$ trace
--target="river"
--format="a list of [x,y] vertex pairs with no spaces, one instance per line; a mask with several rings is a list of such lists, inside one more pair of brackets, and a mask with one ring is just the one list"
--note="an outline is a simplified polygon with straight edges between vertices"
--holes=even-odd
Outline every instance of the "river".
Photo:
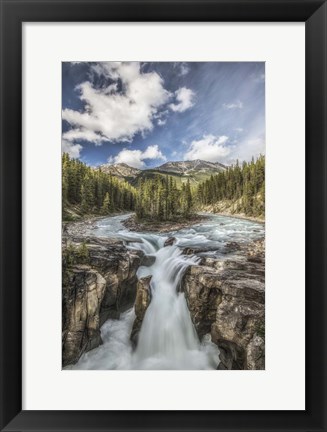
[[[119,320],[108,319],[101,328],[103,345],[82,355],[78,363],[68,369],[154,369],[158,370],[173,369],[193,370],[198,369],[216,369],[218,364],[218,347],[210,341],[210,335],[207,335],[200,341],[193,326],[185,298],[178,288],[185,269],[190,265],[198,263],[199,255],[207,255],[225,260],[228,247],[231,242],[246,243],[264,237],[264,224],[226,216],[211,215],[199,224],[173,232],[163,234],[130,232],[121,224],[128,215],[105,218],[97,221],[87,234],[100,237],[111,237],[124,240],[128,248],[142,250],[145,254],[156,257],[154,264],[149,267],[141,266],[138,270],[138,279],[151,274],[151,301],[144,318],[138,340],[137,348],[133,350],[130,340],[130,336],[135,316],[133,308],[122,314]],[[181,252],[186,247],[196,249],[201,248],[202,252],[196,255],[185,255]],[[164,247],[165,240],[173,235],[177,241],[171,246]]]

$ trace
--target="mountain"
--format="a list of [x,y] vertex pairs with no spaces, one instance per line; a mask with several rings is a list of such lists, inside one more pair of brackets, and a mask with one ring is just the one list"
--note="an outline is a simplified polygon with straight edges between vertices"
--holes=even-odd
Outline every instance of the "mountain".
[[115,164],[105,164],[100,166],[101,170],[106,173],[125,180],[129,182],[132,182],[141,172],[141,170],[132,167],[124,163],[119,163]]
[[198,160],[191,161],[184,161],[168,162],[156,168],[144,170],[139,174],[138,178],[145,178],[152,177],[155,175],[168,175],[173,177],[176,181],[178,186],[179,185],[186,182],[189,178],[191,185],[196,185],[203,181],[220,172],[225,170],[226,166],[218,162],[215,163],[201,160]]
[[168,162],[155,169],[157,170],[167,172],[179,173],[183,175],[189,175],[195,173],[211,171],[221,171],[227,169],[224,165],[218,162],[214,163],[198,159],[191,161]]
[[226,166],[218,162],[214,163],[197,159],[193,161],[184,161],[168,162],[158,167],[149,169],[141,170],[131,167],[125,163],[113,164],[106,164],[101,166],[101,170],[104,172],[109,173],[121,179],[124,179],[136,187],[139,179],[152,178],[157,175],[165,176],[168,175],[173,177],[176,181],[177,185],[184,183],[189,179],[192,185],[196,185],[201,182],[218,173],[225,170]]

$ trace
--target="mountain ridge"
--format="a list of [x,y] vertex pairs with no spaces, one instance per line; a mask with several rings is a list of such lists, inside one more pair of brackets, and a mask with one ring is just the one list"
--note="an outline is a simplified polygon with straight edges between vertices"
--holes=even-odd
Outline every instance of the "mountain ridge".
[[171,170],[174,172],[179,169],[185,172],[196,169],[198,170],[203,169],[213,169],[218,168],[216,169],[223,170],[227,168],[227,167],[219,162],[211,162],[200,159],[195,160],[181,161],[170,161],[163,164],[153,169],[162,171],[166,171]]
[[136,185],[139,179],[152,177],[155,175],[169,175],[175,177],[177,182],[180,183],[186,182],[188,178],[192,184],[196,184],[211,176],[227,169],[226,166],[219,162],[211,162],[199,159],[195,160],[189,161],[169,161],[157,167],[142,169],[135,168],[125,163],[108,164],[104,164],[99,167],[102,171],[121,179],[127,181],[133,185]]
[[137,176],[137,175],[142,171],[138,169],[130,166],[130,165],[123,163],[111,164],[107,163],[109,164],[104,164],[99,167],[103,172],[113,175],[117,177],[131,177],[133,178]]

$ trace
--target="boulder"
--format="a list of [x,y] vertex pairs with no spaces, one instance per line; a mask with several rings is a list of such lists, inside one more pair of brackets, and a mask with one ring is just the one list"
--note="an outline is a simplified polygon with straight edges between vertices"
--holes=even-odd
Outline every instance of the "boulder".
[[176,242],[176,238],[174,237],[169,237],[164,243],[164,247],[171,246]]
[[142,258],[140,266],[144,266],[149,267],[153,265],[155,263],[156,259],[156,257],[152,255],[146,255]]
[[194,255],[197,251],[196,249],[188,247],[187,247],[182,250],[182,254],[187,255]]
[[224,253],[228,254],[241,250],[241,246],[238,242],[232,241],[227,243],[226,244],[224,249]]
[[195,254],[195,255],[203,253],[211,252],[215,252],[217,251],[217,247],[213,245],[213,246],[194,247],[187,247],[182,250],[182,253],[185,255],[191,255]]

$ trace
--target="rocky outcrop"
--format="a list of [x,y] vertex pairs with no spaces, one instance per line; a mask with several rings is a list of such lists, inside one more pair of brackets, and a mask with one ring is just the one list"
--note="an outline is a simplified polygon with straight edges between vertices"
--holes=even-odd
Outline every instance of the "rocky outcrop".
[[88,237],[90,238],[72,238],[64,240],[63,249],[63,304],[62,311],[63,327],[62,350],[63,366],[75,363],[84,352],[94,348],[101,344],[100,326],[109,318],[118,318],[120,313],[132,307],[135,301],[137,280],[136,273],[143,256],[143,252],[128,250],[121,241]]
[[255,334],[247,346],[246,351],[246,360],[245,369],[253,370],[258,369],[262,370],[265,369],[265,344],[264,335],[260,336],[257,334]]
[[143,266],[149,267],[153,265],[155,263],[156,259],[156,257],[152,255],[144,255],[144,256],[141,261],[140,265]]
[[164,247],[171,246],[176,242],[176,238],[174,237],[168,237],[164,243]]
[[264,196],[259,192],[255,197],[256,202],[261,209],[261,214],[257,214],[256,216],[250,216],[244,213],[239,213],[239,208],[242,207],[242,198],[234,200],[221,200],[213,204],[206,205],[202,205],[199,207],[199,211],[217,214],[219,214],[223,216],[234,217],[239,219],[252,220],[256,222],[263,223],[265,222],[264,209]]
[[182,288],[185,294],[193,322],[200,338],[207,333],[211,334],[212,341],[218,345],[220,352],[220,362],[219,369],[264,369],[264,363],[265,353],[264,346],[265,284],[264,244],[261,240],[247,247],[233,248],[242,251],[231,259],[219,260],[211,258],[203,258],[200,265],[189,267],[182,280]]
[[215,270],[208,267],[193,265],[188,268],[182,279],[181,288],[185,295],[193,322],[200,339],[206,334],[211,332],[211,328],[216,316],[217,306],[221,300],[222,293],[218,286],[217,279],[217,274]]
[[134,347],[137,345],[138,336],[140,331],[144,316],[147,309],[150,303],[151,299],[151,293],[150,289],[151,275],[146,277],[142,278],[138,281],[137,286],[137,291],[134,309],[136,316],[133,326],[130,338]]
[[136,232],[149,232],[164,233],[168,233],[190,227],[191,225],[199,223],[208,218],[204,215],[193,214],[187,218],[183,217],[180,217],[174,220],[168,221],[159,221],[158,219],[152,220],[140,220],[134,215],[132,215],[128,218],[121,222],[128,230]]
[[101,344],[100,328],[99,324],[101,303],[105,294],[106,282],[101,274],[87,266],[76,266],[67,274],[65,282],[66,286],[63,299],[63,317],[65,321],[63,324],[63,365],[77,362],[82,353]]

